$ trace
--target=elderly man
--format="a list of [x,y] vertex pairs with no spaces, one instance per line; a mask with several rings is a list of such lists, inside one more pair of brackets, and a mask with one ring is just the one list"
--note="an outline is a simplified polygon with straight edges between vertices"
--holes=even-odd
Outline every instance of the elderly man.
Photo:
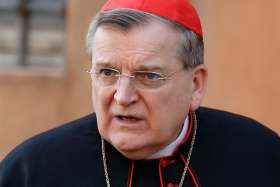
[[204,94],[207,82],[207,70],[203,62],[203,45],[202,32],[199,19],[195,10],[187,0],[110,0],[103,7],[90,25],[87,37],[87,47],[92,60],[92,67],[89,73],[92,79],[92,97],[96,114],[90,115],[32,138],[19,146],[3,161],[0,167],[0,187],[7,187],[45,187],[93,187],[153,186],[168,187],[235,187],[239,186],[270,187],[279,187],[280,147],[280,140],[278,135],[255,121],[245,117],[222,111],[199,107]]

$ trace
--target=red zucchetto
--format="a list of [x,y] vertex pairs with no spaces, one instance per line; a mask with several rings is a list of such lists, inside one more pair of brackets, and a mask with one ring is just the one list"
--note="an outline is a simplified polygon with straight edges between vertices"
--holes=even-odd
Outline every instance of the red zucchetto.
[[202,37],[202,29],[199,17],[195,9],[188,0],[110,0],[101,8],[100,13],[107,10],[123,8],[141,11],[161,16],[176,22],[185,27],[191,30],[197,34]]

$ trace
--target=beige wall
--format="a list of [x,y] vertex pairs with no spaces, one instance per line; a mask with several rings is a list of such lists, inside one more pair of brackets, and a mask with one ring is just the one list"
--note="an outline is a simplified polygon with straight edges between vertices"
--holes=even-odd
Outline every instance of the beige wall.
[[279,87],[280,78],[279,74],[280,70],[279,56],[280,30],[280,1],[276,0],[236,0],[232,1],[224,0],[195,0],[199,9],[204,27],[206,47],[206,62],[208,65],[210,73],[209,88],[204,104],[210,106],[221,108],[248,115],[254,118],[280,133],[280,126],[278,122],[280,103],[280,85]]
[[[239,0],[230,1],[218,0],[196,0],[195,2],[201,16],[204,27],[206,50],[206,60],[210,73],[209,87],[204,105],[225,109],[251,116],[255,118],[280,133],[280,129],[277,120],[279,114],[280,102],[278,98],[280,91],[278,74],[280,67],[278,60],[280,24],[280,1],[274,0],[267,1]],[[85,71],[89,66],[89,61],[84,49],[84,38],[89,20],[104,1],[82,0],[70,0],[68,9],[67,40],[67,50],[66,69],[64,73],[56,75],[45,74],[37,75],[33,72],[29,73],[19,72],[12,73],[0,71],[0,160],[16,145],[28,137],[55,126],[88,113],[92,110],[90,99],[90,83]]]
[[101,6],[102,1],[84,0],[70,0],[67,12],[67,32],[66,67],[64,73],[54,72],[50,73],[46,72],[40,73],[32,71],[0,71],[0,160],[14,147],[25,139],[33,135],[75,118],[82,116],[92,111],[90,97],[90,84],[89,77],[85,71],[89,68],[89,59],[85,51],[84,43],[87,26],[91,17],[95,14],[97,7]]

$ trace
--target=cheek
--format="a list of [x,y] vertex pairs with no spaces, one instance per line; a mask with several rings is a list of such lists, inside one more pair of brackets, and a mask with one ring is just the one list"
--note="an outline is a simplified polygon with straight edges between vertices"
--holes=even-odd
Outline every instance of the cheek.
[[177,91],[172,92],[162,93],[159,95],[151,96],[146,99],[146,102],[150,111],[149,112],[153,114],[159,115],[162,119],[163,118],[167,117],[175,113],[175,115],[179,112],[188,113],[188,111],[191,101],[191,94],[190,89],[184,89],[184,92],[183,90]]
[[151,121],[150,122],[153,127],[152,128],[162,132],[166,134],[171,133],[177,132],[183,123],[185,119],[188,114],[191,101],[191,92],[190,88],[184,87],[180,89],[182,90],[168,89],[173,91],[164,92],[160,92],[160,95],[150,94],[150,96],[146,97],[146,106],[148,106]]
[[92,80],[91,86],[91,90],[92,102],[94,106],[97,104],[95,104],[97,100],[97,90],[96,86]]
[[92,89],[92,100],[94,108],[95,111],[98,117],[98,121],[103,123],[107,123],[109,117],[110,107],[113,100],[113,92],[107,89],[97,89],[97,88],[93,86]]
[[111,119],[110,111],[110,107],[113,100],[111,99],[113,98],[112,95],[113,95],[112,91],[111,91],[107,89],[98,89],[95,87],[93,87],[92,90],[92,100],[97,117],[98,127],[99,131],[103,137],[107,138],[108,129]]
[[92,86],[92,100],[94,105],[96,109],[100,109],[108,105],[111,101],[112,96],[111,95],[113,94],[111,90],[110,92],[110,89],[102,88],[98,88],[94,83]]

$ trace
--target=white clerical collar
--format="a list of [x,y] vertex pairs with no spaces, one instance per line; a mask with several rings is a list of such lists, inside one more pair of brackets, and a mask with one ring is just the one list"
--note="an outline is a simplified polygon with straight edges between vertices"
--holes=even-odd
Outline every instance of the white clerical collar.
[[184,122],[183,128],[180,133],[178,137],[172,142],[162,149],[151,155],[148,159],[156,159],[162,157],[171,156],[174,151],[180,144],[183,140],[186,135],[186,134],[188,130],[189,123],[188,116],[187,116]]

